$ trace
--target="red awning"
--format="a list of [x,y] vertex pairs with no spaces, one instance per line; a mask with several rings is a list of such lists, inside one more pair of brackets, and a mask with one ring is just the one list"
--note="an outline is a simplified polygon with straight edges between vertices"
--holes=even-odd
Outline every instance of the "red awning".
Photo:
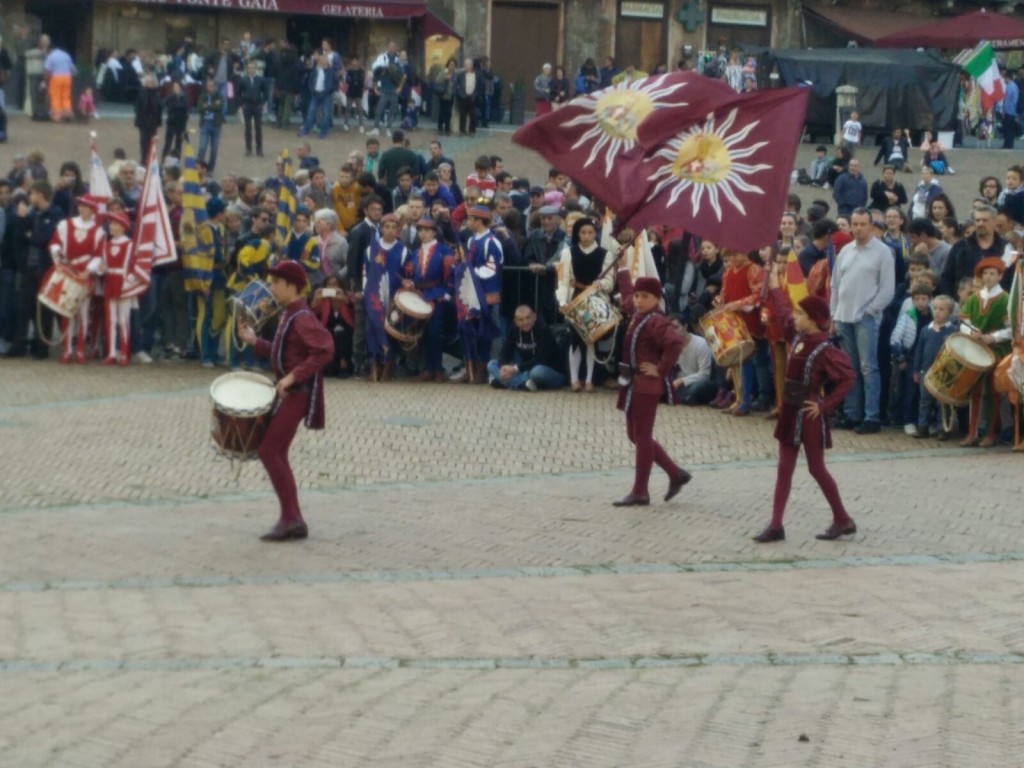
[[461,38],[456,31],[432,11],[428,10],[423,18],[423,31],[428,36],[432,36],[436,35]]
[[956,49],[971,48],[983,41],[990,41],[995,48],[1016,48],[1024,36],[1024,21],[1017,17],[982,9],[975,12],[931,22],[909,29],[887,35],[876,40],[876,46],[895,48],[927,48]]
[[429,34],[456,35],[453,29],[427,9],[426,0],[119,0],[139,5],[161,5],[189,9],[203,9],[274,14],[299,14],[343,18],[371,20],[403,19],[424,17],[424,29]]
[[879,38],[903,30],[920,26],[925,17],[896,12],[874,11],[867,12],[861,9],[826,6],[812,6],[805,3],[800,11],[808,18],[817,21],[844,37],[854,40],[862,45],[872,45]]

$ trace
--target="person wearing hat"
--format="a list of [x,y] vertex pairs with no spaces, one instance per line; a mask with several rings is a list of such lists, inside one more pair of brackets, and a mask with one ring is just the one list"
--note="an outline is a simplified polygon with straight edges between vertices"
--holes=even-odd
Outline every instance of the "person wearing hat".
[[104,244],[103,257],[99,271],[103,276],[103,290],[107,328],[107,355],[103,362],[107,365],[119,364],[126,367],[130,358],[130,310],[138,308],[137,298],[126,296],[130,284],[129,276],[133,269],[134,246],[128,235],[131,225],[128,215],[123,212],[107,213],[106,218],[109,235]]
[[[828,415],[840,406],[853,385],[855,375],[847,355],[829,341],[830,309],[826,299],[815,295],[804,297],[792,311],[776,270],[769,270],[768,278],[770,290],[767,298],[790,346],[783,389],[783,401],[774,434],[779,443],[779,458],[771,521],[754,539],[758,544],[785,540],[783,519],[799,451],[803,447],[809,471],[817,482],[832,510],[833,522],[817,539],[834,540],[857,531],[856,525],[845,509],[836,483],[825,464],[825,449],[831,447]],[[826,385],[832,385],[828,394],[823,394]]]
[[464,357],[464,370],[453,382],[487,384],[487,365],[490,359],[492,341],[500,336],[500,288],[503,253],[501,245],[490,229],[491,211],[486,205],[472,205],[467,211],[469,237],[453,272],[457,312]]
[[451,250],[437,239],[437,225],[432,219],[424,217],[416,224],[419,246],[411,258],[406,261],[403,272],[402,287],[419,292],[423,299],[433,304],[433,311],[419,344],[425,345],[424,366],[419,378],[421,382],[432,381],[443,384],[446,380],[442,363],[442,305],[451,300],[448,291],[448,276],[452,255]]
[[669,476],[669,487],[664,499],[669,502],[691,478],[690,474],[672,460],[654,437],[654,425],[658,404],[664,396],[671,405],[674,398],[671,375],[683,348],[683,340],[673,327],[670,319],[659,310],[659,303],[662,297],[662,285],[656,277],[642,277],[633,282],[627,256],[624,250],[619,258],[617,278],[623,309],[630,319],[622,344],[617,408],[625,412],[627,435],[635,447],[635,476],[631,492],[612,504],[617,507],[646,506],[651,502],[648,487],[652,467],[656,462]]
[[334,352],[333,337],[312,312],[303,297],[308,288],[307,271],[297,262],[284,260],[268,269],[270,291],[282,309],[273,342],[258,337],[241,316],[238,321],[238,336],[241,341],[252,345],[256,355],[270,360],[277,397],[270,421],[258,451],[259,457],[268,474],[280,504],[280,516],[276,525],[260,538],[264,541],[277,542],[308,538],[308,528],[300,509],[296,483],[288,458],[289,449],[300,422],[313,431],[323,429],[325,424],[325,405],[322,369],[331,362]]
[[[965,301],[960,311],[961,331],[969,334],[971,338],[989,347],[998,360],[1009,353],[1013,334],[1008,322],[1009,296],[1000,285],[1005,266],[1001,257],[989,256],[980,260],[974,269],[974,278],[980,279],[982,288]],[[967,434],[961,445],[967,447],[976,446],[991,447],[997,445],[1000,426],[999,397],[993,386],[994,370],[983,376],[981,385],[974,388],[971,394],[969,424]],[[979,441],[979,419],[983,405],[987,406],[987,429],[985,437]]]
[[[73,218],[60,220],[50,243],[50,250],[53,261],[70,269],[79,277],[92,284],[94,275],[98,273],[103,257],[106,236],[96,216],[102,201],[93,195],[86,194],[79,197],[77,201],[78,215]],[[73,357],[80,363],[86,363],[85,345],[89,330],[91,302],[87,299],[81,303],[76,317],[61,320],[64,349],[60,359],[62,363],[72,362],[74,341],[77,335],[77,351]]]
[[399,220],[393,213],[381,217],[380,234],[374,233],[366,255],[362,283],[362,298],[364,303],[367,349],[372,362],[370,379],[374,382],[391,381],[393,364],[391,338],[386,331],[386,320],[393,296],[400,284],[400,276],[408,259],[408,251],[398,238]]
[[[562,311],[584,291],[593,286],[609,300],[614,284],[610,272],[616,255],[597,244],[597,225],[591,218],[580,218],[573,226],[570,247],[562,250],[559,265],[557,269],[558,283],[555,297]],[[570,323],[569,371],[571,392],[578,392],[582,390],[579,373],[585,350],[586,368],[585,388],[587,392],[594,392],[593,375],[597,357],[595,343],[582,337],[577,329]]]

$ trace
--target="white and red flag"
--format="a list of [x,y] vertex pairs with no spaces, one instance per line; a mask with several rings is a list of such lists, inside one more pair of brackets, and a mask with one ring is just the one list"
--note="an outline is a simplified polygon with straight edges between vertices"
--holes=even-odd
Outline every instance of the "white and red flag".
[[154,139],[151,143],[145,179],[139,202],[134,237],[134,255],[126,275],[123,297],[127,298],[144,294],[150,285],[152,267],[174,263],[178,259],[167,208],[162,190],[159,160]]
[[579,95],[562,108],[533,120],[516,131],[512,141],[536,151],[557,168],[585,186],[593,195],[617,212],[631,208],[637,201],[636,174],[645,154],[645,146],[639,130],[656,115],[664,112],[682,110],[704,115],[717,105],[735,97],[735,92],[726,84],[692,72],[674,72],[615,85],[589,94]]
[[[113,194],[107,173],[100,159],[97,148],[97,136],[96,132],[90,132],[90,175],[89,188],[90,194],[105,201],[112,198]],[[105,213],[105,203],[103,203],[99,213]]]

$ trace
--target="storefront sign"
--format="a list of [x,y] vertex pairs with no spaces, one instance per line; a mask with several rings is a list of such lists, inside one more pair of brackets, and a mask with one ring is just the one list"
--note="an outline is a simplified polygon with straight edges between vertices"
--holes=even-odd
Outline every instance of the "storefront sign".
[[712,9],[711,18],[712,23],[726,25],[758,27],[766,27],[768,23],[768,10],[745,9],[719,6]]
[[[370,19],[405,18],[421,16],[427,13],[425,0],[411,0],[407,2],[369,2],[318,0],[120,0],[125,3],[170,6],[184,9],[188,8],[233,11],[255,11],[271,13],[289,13]],[[645,6],[650,3],[638,3]]]
[[620,7],[620,15],[624,17],[655,19],[663,19],[665,14],[665,8],[663,3],[655,2],[647,2],[635,0],[623,0]]

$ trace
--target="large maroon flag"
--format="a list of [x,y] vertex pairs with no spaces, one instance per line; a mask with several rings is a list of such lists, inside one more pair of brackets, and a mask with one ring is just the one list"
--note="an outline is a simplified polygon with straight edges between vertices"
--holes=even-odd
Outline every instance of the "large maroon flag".
[[[678,128],[680,114],[703,115],[737,96],[726,84],[689,71],[666,74],[618,84],[593,93],[578,96],[563,107],[524,125],[513,135],[513,141],[538,152],[553,165],[573,178],[615,211],[631,210],[639,201],[644,186],[639,181],[640,166],[647,152],[640,131],[658,115],[673,113],[674,128]],[[654,136],[655,144],[662,137]]]
[[638,141],[646,147],[645,156],[630,185],[642,190],[635,203],[621,211],[623,220],[634,229],[650,225],[675,225],[730,249],[749,251],[776,241],[778,234],[778,222],[785,208],[791,174],[805,118],[807,88],[786,88],[739,95],[709,111],[699,112],[687,107],[658,110],[639,126]]

